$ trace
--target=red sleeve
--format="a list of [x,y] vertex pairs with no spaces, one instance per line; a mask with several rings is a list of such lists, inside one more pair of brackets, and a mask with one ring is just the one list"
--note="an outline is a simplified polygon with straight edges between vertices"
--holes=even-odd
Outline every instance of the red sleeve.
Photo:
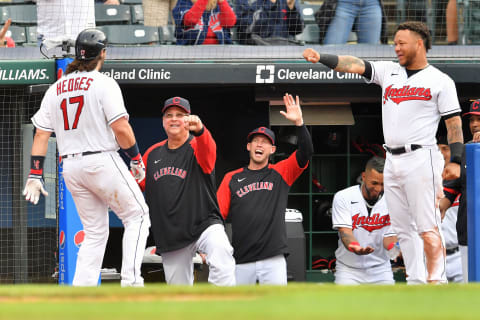
[[234,12],[227,1],[228,0],[224,0],[220,3],[218,3],[218,5],[220,9],[220,20],[222,27],[232,27],[235,25],[236,21],[236,16]]
[[444,192],[446,192],[456,196],[460,194],[460,192],[454,189],[450,188],[444,186]]
[[196,158],[198,163],[202,169],[205,174],[211,174],[214,170],[216,159],[216,144],[211,134],[204,125],[204,132],[199,136],[194,137],[191,141],[191,145],[194,150],[194,154]]
[[222,215],[224,219],[226,219],[228,215],[230,207],[231,197],[231,191],[229,185],[234,172],[228,172],[224,177],[217,191],[217,198],[219,206],[220,212]]
[[291,154],[288,158],[270,166],[272,168],[279,173],[287,184],[291,186],[295,181],[308,166],[308,162],[303,168],[299,167],[296,157],[296,151]]
[[184,15],[183,20],[183,24],[186,26],[194,26],[198,23],[204,12],[206,8],[208,1],[209,0],[197,0],[197,1]]
[[[147,150],[142,157],[145,167],[145,171],[147,171],[147,169],[148,157],[151,151],[159,147],[164,145],[167,141],[168,140],[162,140],[164,141],[155,144],[148,148]],[[145,183],[146,179],[143,179],[140,183],[136,182],[138,183],[141,190],[144,191],[145,189]]]

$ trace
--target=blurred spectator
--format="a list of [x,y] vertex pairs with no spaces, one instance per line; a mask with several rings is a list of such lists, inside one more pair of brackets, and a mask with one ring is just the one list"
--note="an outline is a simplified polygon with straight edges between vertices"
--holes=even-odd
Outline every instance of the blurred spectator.
[[458,30],[457,11],[457,7],[456,0],[448,0],[447,6],[446,9],[446,23],[447,43],[450,45],[456,45],[458,42]]
[[144,26],[152,26],[156,27],[161,26],[166,26],[169,21],[169,16],[173,10],[178,0],[142,0],[144,15]]
[[323,44],[342,44],[346,43],[355,23],[358,43],[379,44],[382,30],[382,7],[380,1],[376,0],[338,0],[336,8],[335,15],[333,19],[328,27]]
[[8,19],[0,30],[0,47],[15,47],[15,43],[11,37],[6,36],[7,33],[11,23],[11,19]]
[[252,35],[259,37],[262,39],[277,38],[293,39],[295,35],[303,31],[304,24],[298,6],[297,0],[257,0],[252,2],[248,0],[237,0],[235,10],[238,17],[237,30],[237,37],[240,44],[257,44],[252,39]]
[[235,25],[236,17],[232,9],[226,0],[210,0],[179,0],[173,11],[173,16],[176,24],[175,35],[178,45],[218,44],[232,44],[230,28]]
[[95,21],[94,0],[36,0],[37,10],[37,36],[39,44],[44,40],[59,41],[70,39],[75,40],[77,36],[82,30],[95,27]]

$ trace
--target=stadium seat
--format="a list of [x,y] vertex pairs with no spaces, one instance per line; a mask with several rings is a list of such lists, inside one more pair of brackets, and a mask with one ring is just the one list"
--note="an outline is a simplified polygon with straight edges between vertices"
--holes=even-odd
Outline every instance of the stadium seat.
[[12,20],[12,24],[15,25],[27,26],[30,25],[36,25],[37,21],[37,14],[36,5],[30,5],[14,5],[4,6],[0,7],[0,24],[4,24],[10,17]]
[[296,35],[296,40],[301,41],[307,44],[318,44],[319,42],[319,28],[317,24],[306,24],[304,29],[302,33]]
[[96,24],[100,26],[101,25],[109,25],[116,24],[114,25],[125,24],[130,24],[131,19],[130,6],[128,5],[113,5],[95,4],[95,16]]
[[132,24],[143,24],[144,22],[144,18],[143,7],[141,4],[137,4],[135,5],[131,5],[131,8]]
[[173,25],[166,25],[168,26],[160,27],[159,28],[160,40],[161,44],[175,44],[176,42],[175,35],[174,37],[175,31],[175,26]]
[[26,32],[24,27],[18,26],[10,26],[6,34],[6,36],[11,37],[14,41],[16,46],[21,46],[22,44],[27,42]]
[[358,40],[357,33],[353,31],[351,32],[350,32],[347,42],[348,43],[352,44],[354,43],[358,43]]
[[300,12],[305,24],[312,24],[316,23],[315,20],[315,15],[314,17],[315,12],[319,10],[320,6],[321,5],[316,4],[312,4],[304,3],[300,5]]
[[109,45],[144,45],[159,44],[160,40],[159,35],[158,28],[139,25],[108,25],[99,27],[102,30],[106,33],[108,40]]
[[142,0],[120,0],[120,3],[123,4],[133,5],[138,4],[142,4]]
[[26,27],[26,31],[27,43],[37,44],[37,27],[35,26],[28,26],[30,27]]

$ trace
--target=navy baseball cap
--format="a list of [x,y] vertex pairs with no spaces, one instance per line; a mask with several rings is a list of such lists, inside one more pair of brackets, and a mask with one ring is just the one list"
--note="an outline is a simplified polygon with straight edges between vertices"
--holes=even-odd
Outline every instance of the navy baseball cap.
[[472,115],[480,115],[480,99],[476,99],[478,100],[474,100],[470,105],[470,107],[469,112],[463,114],[463,116]]
[[271,141],[272,145],[275,145],[275,135],[273,131],[268,128],[264,127],[259,127],[250,132],[247,137],[247,141],[249,142],[253,139],[254,135],[260,134],[265,136]]
[[162,111],[163,114],[167,108],[174,106],[179,107],[189,114],[191,113],[190,104],[188,100],[181,97],[173,97],[168,99],[167,99],[164,104]]

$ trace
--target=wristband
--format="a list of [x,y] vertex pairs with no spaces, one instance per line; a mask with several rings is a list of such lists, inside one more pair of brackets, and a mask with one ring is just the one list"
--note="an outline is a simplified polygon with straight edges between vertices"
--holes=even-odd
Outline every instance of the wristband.
[[335,69],[338,65],[338,63],[339,59],[337,55],[325,54],[320,54],[320,57],[319,62],[332,69]]
[[127,149],[123,149],[124,152],[133,160],[137,160],[141,158],[141,156],[139,150],[138,145],[135,141],[135,144],[131,147]]
[[204,132],[205,126],[202,126],[202,128],[198,133],[192,132],[192,134],[196,137],[197,137],[203,134]]
[[45,156],[33,156],[32,154],[31,159],[31,165],[30,174],[35,175],[41,176],[43,173],[43,168],[44,164]]
[[361,245],[357,242],[351,242],[348,247],[348,250],[352,252],[354,252],[354,250],[349,246],[353,245],[357,245],[359,246]]
[[395,246],[395,243],[393,242],[389,244],[387,248],[388,252],[389,251]]
[[459,142],[455,142],[450,144],[449,145],[451,153],[451,157],[450,161],[459,164],[461,164],[462,160],[462,157],[464,149],[464,144]]

